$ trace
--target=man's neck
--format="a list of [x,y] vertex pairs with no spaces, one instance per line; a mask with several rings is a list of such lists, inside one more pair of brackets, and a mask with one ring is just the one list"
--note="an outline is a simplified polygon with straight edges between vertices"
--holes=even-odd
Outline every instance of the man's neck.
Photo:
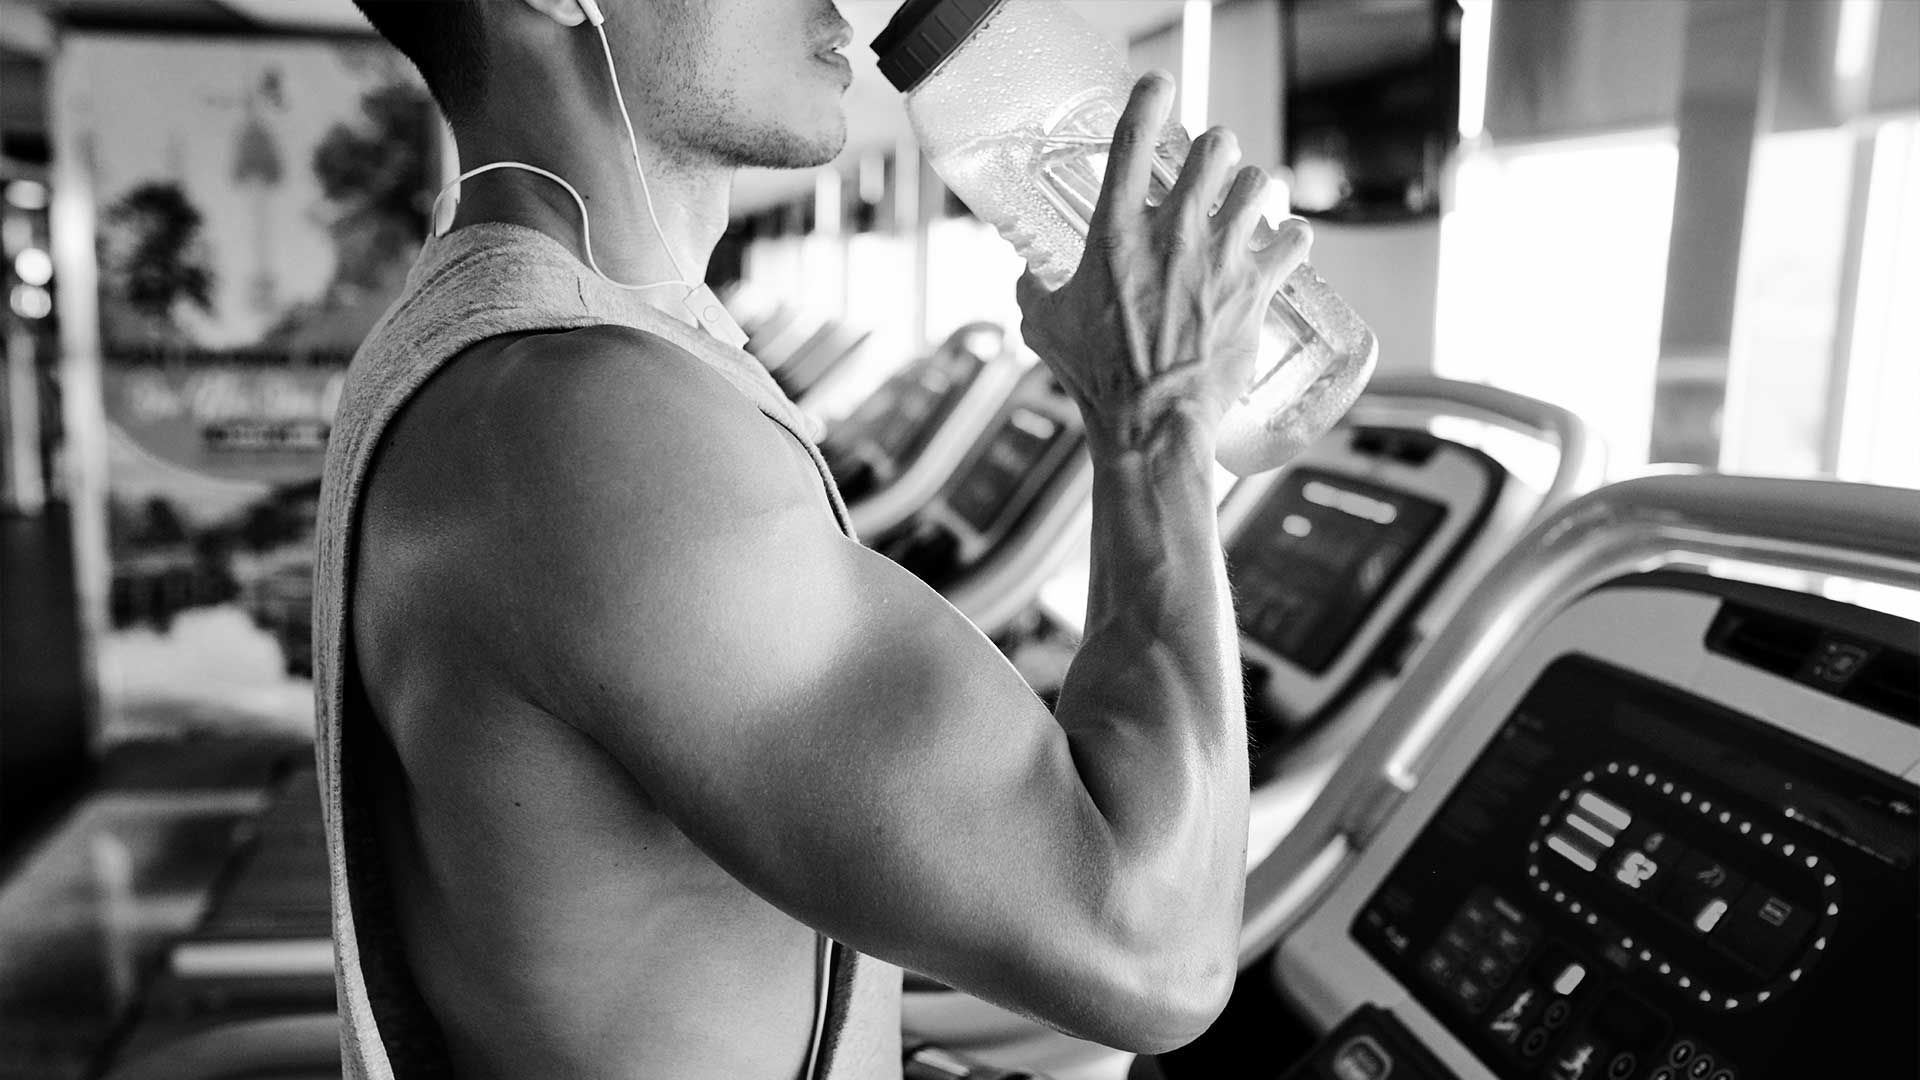
[[596,153],[571,154],[556,162],[551,153],[517,153],[507,146],[462,147],[461,172],[494,161],[520,161],[543,168],[565,178],[579,192],[589,214],[592,261],[588,260],[579,208],[563,187],[544,177],[519,169],[496,169],[463,181],[451,229],[484,222],[505,222],[546,233],[617,284],[689,283],[635,291],[638,297],[679,319],[688,317],[681,299],[702,282],[713,249],[726,225],[731,175],[722,168],[676,168],[648,161],[645,190],[635,172],[632,153],[623,131],[616,143],[604,142]]

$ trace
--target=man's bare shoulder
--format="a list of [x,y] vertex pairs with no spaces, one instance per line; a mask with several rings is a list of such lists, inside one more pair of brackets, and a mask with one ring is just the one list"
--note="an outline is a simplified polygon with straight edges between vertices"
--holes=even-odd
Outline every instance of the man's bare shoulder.
[[[802,538],[798,547],[841,541],[816,474],[802,447],[723,376],[668,340],[622,327],[531,335],[463,356],[426,387],[387,434],[363,510],[357,590],[378,603],[360,610],[361,629],[388,639],[413,635],[422,612],[431,612],[447,637],[491,653],[490,663],[517,669],[549,652],[576,656],[612,641],[607,627],[648,627],[651,634],[704,617],[734,617],[742,563],[766,562],[775,536]],[[665,657],[674,649],[660,644],[650,655]]]
[[534,533],[554,539],[569,528],[603,528],[609,515],[623,516],[621,534],[685,538],[685,533],[725,529],[727,520],[819,499],[817,474],[795,469],[805,452],[732,383],[706,363],[664,338],[626,327],[598,326],[572,331],[531,335],[457,360],[424,391],[388,438],[382,469],[414,506],[449,503],[464,525],[510,544]]

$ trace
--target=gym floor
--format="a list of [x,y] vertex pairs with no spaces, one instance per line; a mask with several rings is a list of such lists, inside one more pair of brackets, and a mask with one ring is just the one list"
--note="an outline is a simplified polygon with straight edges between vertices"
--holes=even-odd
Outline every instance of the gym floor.
[[311,743],[292,735],[202,734],[124,741],[108,749],[82,793],[14,851],[0,853],[0,1080],[84,1080],[99,1074],[138,1019],[142,994],[173,941],[199,924],[215,881],[248,823],[263,809],[277,780],[312,757]]

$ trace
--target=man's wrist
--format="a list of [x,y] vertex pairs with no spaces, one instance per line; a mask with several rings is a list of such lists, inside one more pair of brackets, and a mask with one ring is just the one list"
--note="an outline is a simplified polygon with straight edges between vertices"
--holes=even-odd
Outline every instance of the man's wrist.
[[1190,400],[1145,403],[1103,424],[1089,418],[1088,429],[1089,448],[1096,471],[1120,470],[1158,477],[1170,472],[1194,471],[1209,477],[1216,439],[1217,419],[1208,416],[1204,404]]

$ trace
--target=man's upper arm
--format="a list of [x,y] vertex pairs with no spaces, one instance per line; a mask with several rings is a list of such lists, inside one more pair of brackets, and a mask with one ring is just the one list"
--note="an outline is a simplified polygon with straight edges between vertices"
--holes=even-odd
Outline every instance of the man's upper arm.
[[518,510],[546,539],[501,570],[555,680],[553,708],[608,747],[674,822],[729,872],[786,912],[850,945],[1070,1028],[1110,987],[1127,994],[1126,929],[1112,902],[1112,838],[1075,770],[1066,736],[1017,673],[967,620],[912,575],[840,534],[814,472],[791,439],[720,379],[662,344],[638,357],[629,342],[617,358],[566,359],[588,373],[535,409],[560,412],[527,430],[530,501]]

